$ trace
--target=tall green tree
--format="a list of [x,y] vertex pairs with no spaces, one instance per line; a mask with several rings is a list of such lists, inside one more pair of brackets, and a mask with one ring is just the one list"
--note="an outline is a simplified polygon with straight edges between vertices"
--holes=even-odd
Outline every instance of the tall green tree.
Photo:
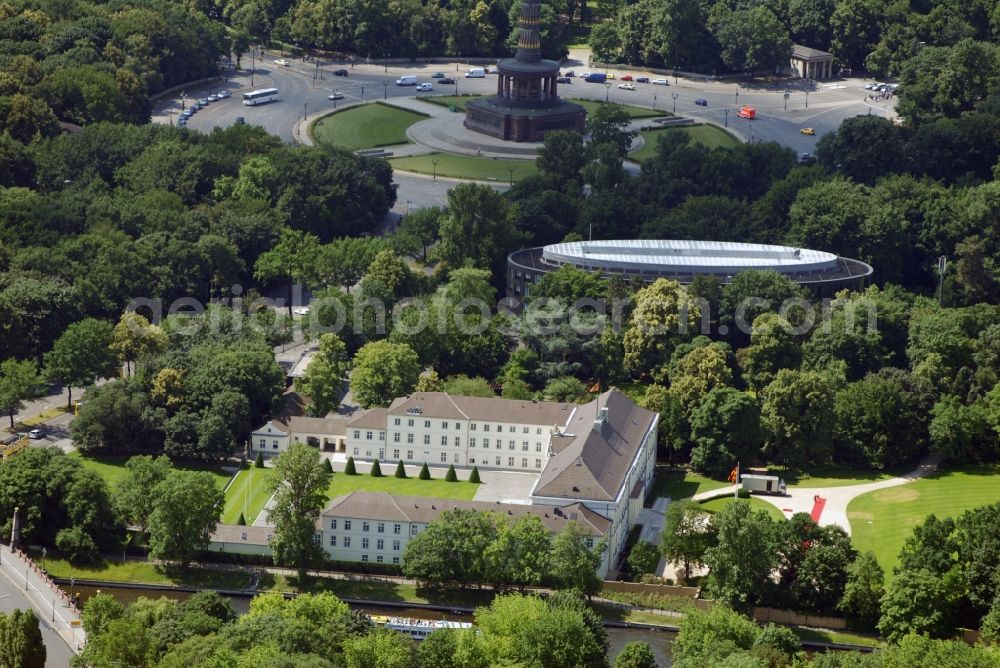
[[652,649],[648,643],[637,641],[632,641],[625,644],[620,653],[615,657],[614,668],[658,668],[658,664]]
[[8,614],[0,613],[0,665],[12,668],[45,668],[47,653],[42,637],[38,619],[32,610],[22,610],[16,609]]
[[560,589],[574,589],[588,596],[592,596],[600,590],[601,579],[597,572],[603,560],[607,544],[605,539],[598,540],[592,547],[588,547],[588,537],[580,525],[572,521],[553,538],[550,556],[551,571],[557,580]]
[[310,398],[311,411],[318,416],[324,416],[336,407],[347,369],[347,349],[343,341],[336,334],[328,333],[320,336],[319,350],[307,367],[303,376],[295,379],[295,387],[298,392]]
[[508,203],[502,195],[489,186],[469,183],[462,183],[448,191],[448,209],[440,224],[440,242],[436,250],[437,256],[450,267],[457,268],[469,263],[479,268],[490,270],[494,276],[504,275],[504,264],[508,253],[516,247],[517,237]]
[[270,485],[275,491],[273,506],[268,512],[268,519],[276,525],[271,544],[276,565],[295,567],[299,573],[300,582],[304,579],[308,569],[321,561],[323,556],[322,547],[315,542],[315,523],[327,499],[326,494],[331,475],[324,467],[318,450],[305,444],[295,443],[275,460],[274,467],[269,474]]
[[187,564],[208,546],[210,537],[216,526],[224,505],[224,496],[208,472],[173,471],[151,491],[155,501],[148,523],[150,553],[151,557]]
[[717,543],[706,550],[704,561],[710,570],[709,587],[717,599],[738,610],[748,611],[760,600],[769,577],[775,565],[775,543],[776,539],[774,523],[764,511],[754,511],[748,502],[739,500],[731,503],[713,516],[712,523],[717,536]]
[[0,363],[0,410],[7,412],[9,416],[11,431],[14,427],[14,420],[16,412],[22,408],[25,400],[31,397],[38,386],[40,380],[36,365],[32,361],[26,360],[21,361],[11,358]]
[[667,508],[661,540],[660,551],[667,562],[682,565],[685,580],[690,579],[692,567],[699,567],[703,565],[706,552],[715,542],[715,526],[711,521],[711,515],[697,503],[689,500],[680,499],[671,502]]
[[765,388],[762,394],[761,421],[765,431],[765,442],[764,451],[769,460],[797,466],[817,466],[829,462],[832,454],[832,440],[834,423],[834,389],[832,381],[827,375],[816,372],[805,372],[783,369],[777,373],[774,381]]
[[293,286],[295,282],[303,283],[316,272],[319,249],[319,241],[317,237],[303,231],[286,228],[281,231],[280,239],[274,247],[259,256],[254,266],[254,275],[259,281],[267,282],[279,279],[287,281],[287,300],[288,316],[292,317]]
[[839,610],[857,619],[868,628],[873,628],[878,621],[880,616],[881,599],[884,594],[884,573],[874,554],[870,551],[859,554],[848,569],[848,576],[843,595],[838,605]]
[[141,532],[145,533],[155,506],[155,497],[150,493],[159,483],[166,479],[172,470],[171,462],[164,456],[155,457],[148,455],[130,457],[125,464],[125,475],[118,483],[113,498],[115,510],[121,520],[127,524],[138,526]]
[[100,378],[109,378],[117,375],[117,363],[111,348],[113,326],[106,322],[89,318],[69,326],[55,342],[52,350],[45,355],[45,363],[46,375],[51,379],[60,381],[67,386],[67,409],[72,409],[72,387],[87,387],[94,384]]
[[416,387],[421,369],[418,356],[409,345],[402,343],[393,343],[386,341],[376,341],[364,345],[354,356],[350,379],[353,396],[362,407],[387,406],[393,399],[409,394]]
[[126,371],[130,375],[132,371],[132,363],[139,359],[163,352],[167,347],[167,339],[163,330],[152,324],[141,314],[131,311],[125,311],[115,326],[112,335],[111,348],[118,355],[119,361],[126,363]]

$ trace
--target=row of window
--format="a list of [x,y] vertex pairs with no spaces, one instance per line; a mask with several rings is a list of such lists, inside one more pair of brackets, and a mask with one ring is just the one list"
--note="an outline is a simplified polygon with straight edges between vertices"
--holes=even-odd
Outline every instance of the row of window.
[[[349,536],[343,536],[341,542],[342,548],[350,548],[352,543],[352,538]],[[335,535],[329,535],[329,547],[338,547],[338,537]],[[376,539],[376,549],[381,551],[385,549],[385,539]],[[401,550],[401,540],[392,540],[392,550],[397,552]],[[361,538],[361,549],[370,549],[370,539],[366,538]]]
[[[484,438],[482,441],[482,449],[488,449],[491,447],[489,438]],[[516,450],[516,440],[509,440],[507,450]],[[477,438],[470,438],[469,443],[469,448],[477,448]],[[521,450],[527,452],[529,449],[529,441],[522,441],[521,446]],[[503,447],[502,439],[496,439],[495,445],[495,449],[502,449]],[[542,452],[542,444],[539,442],[535,442],[535,452]]]
[[[453,424],[455,429],[461,429],[460,422],[450,423],[444,420],[441,424],[441,428],[445,430],[449,429],[449,424]],[[365,431],[365,440],[373,440],[374,436],[374,431]],[[353,433],[355,439],[361,439],[361,429],[355,429]],[[491,425],[484,423],[481,430],[488,433],[491,429]],[[516,426],[512,425],[508,425],[507,433],[516,433]],[[478,431],[478,424],[473,422],[470,425],[470,431]],[[522,426],[522,434],[529,434],[531,429],[527,426]],[[503,425],[497,424],[495,430],[498,434],[503,432]],[[401,422],[400,418],[394,418],[393,422],[394,426],[401,426]],[[407,419],[407,427],[414,427],[414,419]],[[431,428],[431,420],[424,420],[424,428]],[[385,431],[378,431],[380,441],[385,439]],[[536,427],[536,435],[542,435],[542,427]]]
[[[329,521],[329,528],[334,531],[338,530],[340,520],[332,517]],[[402,532],[402,525],[399,523],[392,523],[392,533],[399,536]],[[376,522],[376,532],[381,534],[386,532],[386,522]],[[369,532],[371,528],[371,523],[364,519],[361,523],[361,530],[364,532]],[[343,520],[343,527],[345,531],[352,531],[353,520]],[[411,534],[415,535],[417,532],[417,525],[411,526]]]
[[[512,469],[515,465],[515,457],[507,457],[507,467]],[[520,468],[528,468],[528,458],[521,458]],[[489,457],[484,457],[480,459],[479,463],[483,465],[490,465],[490,461]],[[536,458],[534,461],[534,468],[540,469],[541,467],[542,460]],[[495,459],[495,466],[502,466],[502,458],[498,455]],[[470,456],[469,465],[475,465],[477,462],[476,458]]]

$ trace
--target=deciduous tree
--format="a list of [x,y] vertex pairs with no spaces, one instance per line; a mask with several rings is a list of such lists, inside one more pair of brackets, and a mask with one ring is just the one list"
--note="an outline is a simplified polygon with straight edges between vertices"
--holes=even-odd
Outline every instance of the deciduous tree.
[[269,479],[271,487],[276,489],[272,507],[268,511],[268,519],[276,525],[271,544],[276,564],[295,567],[299,573],[300,581],[304,579],[307,569],[322,560],[323,550],[315,541],[315,523],[327,499],[326,494],[331,475],[322,464],[318,450],[305,444],[295,443],[275,460]]

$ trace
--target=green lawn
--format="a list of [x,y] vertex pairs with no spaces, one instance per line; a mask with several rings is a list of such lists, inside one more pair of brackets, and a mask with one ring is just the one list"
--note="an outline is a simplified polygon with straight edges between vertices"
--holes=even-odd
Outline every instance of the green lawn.
[[351,150],[380,147],[407,143],[406,129],[413,124],[426,118],[424,114],[376,102],[377,103],[354,106],[319,119],[312,128],[313,137],[319,143]]
[[[774,519],[783,521],[786,518],[780,509],[768,502],[752,496],[748,500],[753,510],[762,510],[768,513]],[[726,506],[734,501],[732,495],[720,498],[712,499],[708,501],[701,502],[701,506],[706,510],[713,513],[721,511]]]
[[[74,451],[69,455],[78,459],[85,468],[92,470],[102,477],[113,491],[126,472],[125,465],[126,458],[102,457],[91,457],[82,455],[79,451]],[[175,462],[173,465],[175,469],[187,471],[206,471],[211,473],[218,487],[223,490],[231,477],[230,473],[217,466],[193,463]]]
[[[450,96],[432,96],[421,98],[425,101],[445,106],[454,106],[464,113],[466,102],[483,96],[467,95]],[[670,113],[663,111],[654,111],[648,108],[626,105],[619,105],[628,113],[629,117],[635,119],[670,116]],[[580,105],[587,109],[588,115],[605,103],[602,101],[571,98],[565,98]],[[564,84],[563,90],[565,94],[566,89]]]
[[914,526],[922,522],[932,512],[940,518],[957,516],[968,510],[1000,501],[1000,466],[980,466],[943,471],[935,475],[897,487],[874,491],[855,498],[848,506],[848,518],[851,523],[853,545],[860,551],[873,551],[889,579],[898,561],[899,551]]
[[238,522],[240,514],[244,512],[245,522],[251,526],[273,493],[267,485],[267,469],[257,469],[251,466],[239,472],[234,481],[226,491],[225,504],[222,516],[222,522],[228,524],[234,524]]
[[[74,578],[125,582],[159,584],[170,584],[221,589],[244,589],[249,585],[250,577],[249,572],[214,569],[170,567],[164,567],[143,561],[105,561],[91,566],[76,566],[61,558],[47,557],[45,561],[45,569],[52,578]],[[262,589],[288,589],[283,577],[266,574],[261,583]],[[40,555],[36,555],[36,560],[40,560]]]
[[778,470],[768,472],[772,475],[776,475],[784,479],[789,486],[812,488],[839,487],[870,483],[889,479],[903,474],[908,471],[888,472],[865,471],[831,468],[808,473],[797,473]]
[[691,136],[693,140],[704,145],[709,148],[724,147],[734,147],[741,143],[737,138],[724,130],[711,125],[695,124],[697,125],[641,131],[640,134],[646,142],[642,148],[629,154],[629,159],[641,162],[651,157],[655,154],[657,140],[663,133],[672,132],[685,132]]
[[332,498],[355,491],[384,492],[396,495],[427,497],[462,500],[472,500],[480,486],[463,480],[456,482],[447,482],[443,479],[421,480],[415,477],[400,480],[392,476],[394,468],[386,464],[386,470],[391,469],[384,477],[374,478],[367,474],[349,476],[342,473],[334,473],[328,491],[328,497]]
[[[393,158],[388,159],[394,169],[430,175],[436,172],[437,176],[472,180],[508,182],[512,179],[517,181],[537,173],[537,168],[534,160],[503,159],[446,153],[431,153],[431,154]],[[436,169],[433,160],[437,160]]]
[[685,472],[669,470],[657,470],[649,499],[655,498],[659,496],[668,496],[673,500],[688,498],[696,494],[729,486],[730,482],[714,480],[690,471]]

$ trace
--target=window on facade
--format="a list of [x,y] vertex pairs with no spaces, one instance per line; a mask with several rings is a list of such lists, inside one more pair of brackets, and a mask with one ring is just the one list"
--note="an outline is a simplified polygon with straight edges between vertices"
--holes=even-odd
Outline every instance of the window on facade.
[[456,436],[454,438],[454,446],[456,447],[460,447],[460,437]]
[[536,428],[536,433],[537,435],[541,435],[542,431],[542,429],[540,428]]
[[489,432],[490,430],[490,425],[488,424],[484,424],[483,432]]
[[431,426],[431,421],[429,420],[425,420],[424,423],[424,427],[426,428],[430,428]]
[[522,458],[521,461],[521,467],[523,468],[527,468],[528,464],[528,462],[527,458]]
[[368,521],[363,521],[362,526],[362,531],[365,532],[369,532],[370,530],[370,525]]
[[496,462],[496,466],[500,466],[501,464],[501,457],[497,456],[495,460]]
[[400,562],[400,558],[395,556],[392,559],[392,563],[395,564],[399,564]]
[[509,457],[508,460],[508,467],[513,467],[514,465],[515,458],[513,457]]
[[369,560],[369,558],[367,554],[363,554],[362,557],[362,562],[368,562]]
[[378,456],[379,460],[383,460],[385,456],[384,451],[385,450],[380,448],[378,452]]
[[399,459],[399,455],[400,451],[398,449],[394,449],[393,452],[393,456],[392,454],[393,459]]
[[320,533],[315,533],[314,536],[314,543],[318,545],[321,545],[322,534]]
[[380,551],[384,549],[384,540],[382,539],[378,539],[376,545],[376,549]]
[[413,452],[412,450],[408,450],[406,455],[406,459],[408,460],[412,460],[413,458]]
[[460,454],[458,453],[454,453],[453,459],[454,463],[460,463]]
[[447,446],[448,442],[448,438],[446,435],[442,435],[441,438],[441,445],[443,446]]
[[262,449],[266,447],[266,440],[264,439],[259,439],[259,447]]
[[588,537],[586,540],[586,545],[588,549],[592,549],[594,546],[593,538]]
[[330,529],[332,530],[336,530],[337,528],[338,521],[335,519],[331,519],[329,523],[330,525]]
[[522,451],[528,451],[529,447],[528,446],[528,441],[523,441],[522,444]]
[[365,452],[365,456],[369,458],[371,457],[371,450],[366,450]]
[[513,425],[510,425],[508,428],[509,433],[515,433],[516,429],[517,428]]
[[355,439],[359,439],[360,437],[360,430],[354,430],[353,433],[353,438]]
[[469,447],[471,448],[475,448],[476,446],[476,439],[474,438],[470,438],[469,441]]
[[275,450],[277,450],[279,446],[278,445],[278,441],[273,441],[272,449]]
[[378,440],[383,441],[385,440],[385,433],[384,431],[380,431],[378,436]]
[[408,433],[407,436],[407,443],[411,445],[414,441],[414,434],[412,433]]
[[353,455],[355,456],[359,456],[359,449],[358,447],[354,447],[353,450]]
[[528,434],[529,432],[529,428],[526,426],[525,425],[522,429],[522,433],[524,434]]
[[393,525],[393,533],[397,535],[401,534],[401,524],[397,523]]
[[407,426],[409,427],[413,427],[414,425],[414,420],[412,419],[408,419],[407,422]]
[[443,421],[442,424],[442,429],[448,429],[448,427],[449,423],[447,421]]
[[383,556],[381,555],[377,555],[376,558],[376,562],[379,563],[383,563]]
[[400,418],[396,417],[398,418],[394,418],[393,422],[394,426],[400,426],[401,422]]
[[413,536],[417,535],[418,531],[418,529],[417,525],[411,525],[410,533]]
[[483,447],[484,449],[488,449],[489,447],[489,440],[488,438],[484,438],[483,441]]
[[336,547],[337,543],[337,538],[334,534],[330,536],[329,545],[332,547]]
[[535,459],[535,468],[541,468],[541,460],[539,459]]
[[352,521],[350,520],[345,520],[344,527],[346,531],[350,531],[352,528]]
[[471,457],[469,461],[469,463],[474,465],[475,463],[475,458],[473,457]]
[[423,442],[425,446],[430,444],[430,435],[428,434],[424,434],[423,438]]
[[351,544],[351,538],[346,536],[345,536],[343,542],[343,546],[346,548],[350,548]]
[[368,549],[369,545],[369,539],[367,538],[363,538],[362,541],[362,549]]
[[447,461],[447,454],[446,452],[442,452],[441,454],[440,452],[440,461],[444,463],[448,462]]
[[393,540],[392,547],[393,551],[399,551],[401,548],[401,541],[399,540]]
[[537,452],[541,452],[542,450],[542,448],[541,443],[536,443],[535,450]]
[[377,533],[384,533],[385,531],[385,526],[384,522],[378,522],[377,525],[376,529]]
[[373,432],[369,431],[366,431],[366,434],[365,439],[368,440],[372,440],[373,436]]
[[472,431],[476,431],[477,429],[477,423],[470,423],[470,430]]
[[400,433],[398,432],[394,432],[393,437],[393,442],[397,443],[400,442]]
[[510,440],[508,444],[508,449],[510,450],[514,450],[515,448],[516,443],[514,440]]

